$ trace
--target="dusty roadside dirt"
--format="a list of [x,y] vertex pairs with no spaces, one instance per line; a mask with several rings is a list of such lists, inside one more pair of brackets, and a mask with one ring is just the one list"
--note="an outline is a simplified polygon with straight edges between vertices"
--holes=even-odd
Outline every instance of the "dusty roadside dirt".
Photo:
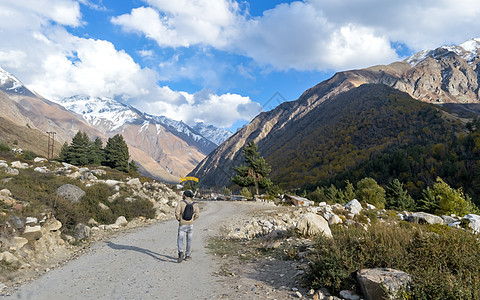
[[236,256],[217,257],[206,247],[210,238],[221,234],[221,229],[227,220],[247,216],[253,212],[257,213],[263,209],[273,209],[257,203],[233,202],[202,202],[201,218],[195,223],[192,260],[179,264],[175,261],[177,257],[176,242],[177,222],[173,220],[155,224],[122,233],[95,243],[76,258],[52,270],[32,281],[19,286],[0,297],[4,299],[190,299],[293,299],[298,298],[297,290],[307,299],[306,292],[300,286],[299,279],[295,276],[299,271],[294,261],[281,261],[271,257],[243,260]]

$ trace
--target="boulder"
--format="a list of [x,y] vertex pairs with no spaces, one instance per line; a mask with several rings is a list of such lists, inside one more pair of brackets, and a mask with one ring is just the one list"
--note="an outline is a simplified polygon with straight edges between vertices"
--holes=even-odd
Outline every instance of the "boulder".
[[34,217],[27,217],[25,221],[25,224],[30,225],[34,225],[38,223],[38,219]]
[[105,183],[106,184],[109,186],[116,186],[121,183],[122,183],[121,181],[113,180],[106,180]]
[[21,169],[25,169],[29,167],[27,163],[22,163],[19,161],[15,161],[11,163],[11,167],[14,168]]
[[19,174],[19,170],[15,168],[13,168],[7,167],[5,171],[8,175],[17,175]]
[[324,218],[327,220],[329,225],[332,225],[339,224],[343,223],[343,221],[338,215],[331,213],[329,214],[324,214]]
[[48,219],[42,227],[43,233],[45,234],[52,231],[57,231],[61,229],[62,225],[63,224],[59,221],[55,219]]
[[89,238],[90,232],[90,227],[89,227],[82,223],[79,223],[75,226],[74,231],[74,237],[77,239],[85,239]]
[[0,168],[8,168],[8,164],[4,162],[0,162]]
[[61,186],[57,189],[57,195],[61,196],[66,199],[72,202],[78,202],[84,197],[85,193],[82,189],[74,185],[70,184],[66,184]]
[[42,231],[40,225],[33,226],[29,226],[27,225],[21,236],[29,240],[30,241],[34,241],[39,239],[43,236]]
[[36,157],[34,160],[35,163],[44,163],[48,161],[46,158],[40,157]]
[[302,215],[299,220],[295,229],[298,233],[304,236],[312,236],[323,235],[331,238],[332,234],[327,221],[321,216],[314,213],[307,213]]
[[25,226],[25,220],[22,218],[16,216],[12,216],[11,215],[10,220],[12,224],[15,229],[20,230],[24,228]]
[[110,210],[110,208],[106,205],[100,202],[99,205],[100,209],[105,210]]
[[134,179],[130,179],[127,183],[128,185],[133,187],[137,189],[139,189],[143,186],[142,185],[140,181],[139,178],[132,178]]
[[36,172],[43,173],[45,174],[51,172],[44,166],[40,167],[38,167],[34,168],[35,173]]
[[418,224],[439,224],[443,225],[444,223],[443,219],[441,217],[431,214],[423,212],[417,212],[413,213],[407,217],[406,218],[407,221],[412,222]]
[[91,173],[95,174],[96,176],[105,175],[106,173],[106,171],[101,169],[94,169],[96,170],[91,170]]
[[445,224],[449,224],[458,222],[459,220],[458,218],[450,216],[442,215],[441,218],[443,219],[444,223]]
[[13,236],[13,242],[14,246],[17,250],[20,249],[28,243],[28,239],[27,239],[23,237],[19,237],[15,236],[14,238]]
[[470,228],[476,233],[480,233],[480,216],[475,214],[469,214],[465,216],[464,216],[463,220],[466,220],[468,223]]
[[121,226],[125,226],[129,223],[128,222],[124,216],[119,216],[116,221],[115,224],[116,225]]
[[6,251],[0,254],[0,260],[10,264],[18,262],[18,258],[16,257],[11,253],[7,251]]
[[357,280],[366,300],[389,299],[399,299],[398,295],[409,288],[411,281],[411,276],[404,272],[388,268],[376,268],[374,269],[362,269],[357,272]]
[[357,199],[353,199],[345,205],[345,208],[353,214],[356,215],[358,215],[362,210],[363,209],[361,204],[360,203]]

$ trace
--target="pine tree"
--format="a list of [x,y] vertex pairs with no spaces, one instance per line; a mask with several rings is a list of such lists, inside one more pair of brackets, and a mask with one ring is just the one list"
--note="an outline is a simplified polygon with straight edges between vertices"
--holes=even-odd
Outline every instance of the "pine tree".
[[90,146],[89,151],[89,156],[88,154],[90,164],[99,165],[101,165],[105,159],[105,153],[103,147],[103,143],[102,141],[98,136]]
[[267,164],[265,160],[258,151],[258,148],[254,141],[252,141],[243,148],[242,153],[244,157],[246,165],[236,166],[233,168],[237,174],[237,175],[232,178],[232,181],[242,187],[247,187],[254,186],[255,188],[256,195],[260,194],[259,193],[259,188],[268,189],[273,185],[272,181],[268,177],[271,171],[271,167]]
[[67,156],[70,163],[74,165],[81,166],[85,165],[89,163],[88,154],[88,150],[91,142],[89,140],[88,135],[84,132],[78,131],[72,140]]
[[69,153],[69,146],[67,142],[65,142],[62,147],[59,154],[59,161],[64,162],[70,163],[68,162],[70,162],[68,157]]
[[129,172],[129,153],[127,144],[124,140],[122,135],[118,134],[113,137],[108,139],[107,143],[104,150],[105,152],[105,165],[118,170],[125,172]]
[[394,179],[387,188],[386,193],[386,197],[387,207],[391,209],[402,210],[412,211],[415,207],[415,203],[411,196],[408,193],[408,191],[403,189],[403,185],[398,179]]

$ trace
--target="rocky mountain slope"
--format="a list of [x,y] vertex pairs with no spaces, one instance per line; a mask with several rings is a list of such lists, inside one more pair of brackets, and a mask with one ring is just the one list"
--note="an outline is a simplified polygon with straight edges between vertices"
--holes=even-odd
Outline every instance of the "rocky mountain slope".
[[[319,124],[309,122],[321,119],[326,121],[335,117],[335,102],[337,97],[364,84],[381,84],[409,94],[412,98],[425,102],[439,104],[451,103],[460,104],[479,102],[479,73],[480,60],[478,50],[480,46],[480,39],[473,39],[459,46],[446,46],[430,51],[423,51],[401,62],[397,62],[386,66],[377,66],[365,69],[340,72],[303,93],[298,100],[281,104],[272,111],[261,113],[250,123],[221,145],[198,165],[190,174],[199,177],[202,185],[219,187],[230,184],[230,178],[234,175],[232,166],[242,164],[241,150],[246,142],[253,140],[258,144],[260,153],[272,164],[274,157],[275,150],[282,149],[296,143],[285,137],[295,136],[299,139],[309,140],[316,131],[313,127]],[[303,160],[291,162],[290,158],[282,155],[282,167],[285,171],[295,169],[295,165],[301,165]],[[305,149],[295,148],[302,153],[310,153],[318,148],[315,144]],[[334,106],[331,110],[323,110],[321,107],[327,105]],[[274,164],[272,166],[273,174],[281,167]],[[352,100],[351,106],[357,106],[356,102]],[[329,161],[322,164],[328,165]]]
[[[6,121],[3,124],[4,130],[0,130],[0,136],[7,142],[11,143],[15,140],[24,142],[18,145],[19,147],[36,152],[37,154],[46,156],[47,152],[47,136],[46,132],[51,131],[56,132],[55,139],[57,142],[54,148],[56,154],[58,153],[62,144],[66,141],[70,141],[74,134],[80,130],[87,132],[88,136],[106,138],[101,132],[92,127],[80,118],[67,110],[63,107],[40,96],[31,91],[22,84],[17,78],[0,68],[0,117]],[[16,126],[6,126],[10,122]],[[38,143],[40,140],[45,142]]]

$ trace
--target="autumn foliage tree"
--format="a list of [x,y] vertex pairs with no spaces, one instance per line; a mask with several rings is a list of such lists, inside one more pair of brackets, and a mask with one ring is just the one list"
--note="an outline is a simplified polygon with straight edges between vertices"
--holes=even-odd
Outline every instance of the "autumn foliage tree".
[[237,174],[232,179],[232,181],[242,187],[249,187],[254,186],[256,194],[259,195],[259,188],[265,189],[269,189],[273,184],[271,180],[268,177],[271,171],[271,167],[267,164],[265,160],[258,151],[258,147],[254,141],[251,141],[243,148],[242,153],[244,157],[245,165],[237,166],[233,168]]

